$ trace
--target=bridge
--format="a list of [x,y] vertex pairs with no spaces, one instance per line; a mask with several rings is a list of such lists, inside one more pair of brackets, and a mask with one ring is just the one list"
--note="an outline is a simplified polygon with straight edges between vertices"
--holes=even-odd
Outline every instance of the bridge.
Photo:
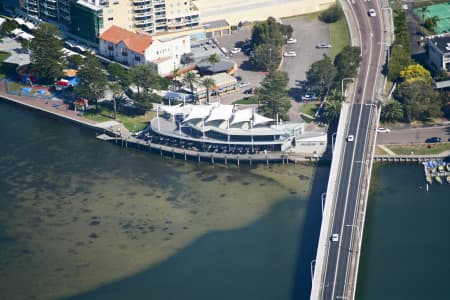
[[[376,129],[378,125],[380,109],[380,103],[385,98],[383,92],[386,80],[381,73],[381,67],[387,60],[388,48],[393,41],[393,20],[392,11],[387,0],[365,1],[341,1],[351,33],[352,46],[361,46],[362,61],[357,78],[346,78],[342,81],[353,79],[352,91],[342,108],[337,131],[329,180],[326,193],[323,194],[325,202],[323,207],[321,228],[316,257],[311,263],[313,276],[310,300],[327,299],[354,299],[355,297],[359,258],[362,241],[369,185],[376,141]],[[376,16],[368,16],[368,9],[375,9]]]

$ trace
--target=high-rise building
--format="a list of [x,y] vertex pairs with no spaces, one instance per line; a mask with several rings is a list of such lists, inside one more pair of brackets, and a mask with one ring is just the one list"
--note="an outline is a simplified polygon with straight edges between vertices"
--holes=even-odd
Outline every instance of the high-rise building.
[[90,10],[92,15],[96,18],[103,18],[98,22],[93,22],[101,25],[100,33],[113,25],[115,25],[131,31],[143,31],[152,34],[168,31],[170,32],[183,30],[191,28],[198,28],[200,24],[200,18],[198,9],[191,0],[20,0],[20,7],[23,13],[27,16],[36,17],[46,21],[52,21],[59,22],[71,28],[71,32],[76,32],[72,23],[79,23],[83,20],[74,20],[74,18],[80,18],[80,15],[85,15]]

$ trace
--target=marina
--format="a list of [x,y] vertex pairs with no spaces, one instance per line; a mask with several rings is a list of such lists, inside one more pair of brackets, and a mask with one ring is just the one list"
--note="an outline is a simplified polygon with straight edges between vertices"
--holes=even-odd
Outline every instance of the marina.
[[424,172],[426,181],[428,184],[432,184],[433,180],[439,184],[441,184],[445,181],[450,184],[450,163],[448,163],[443,160],[429,160],[422,163],[424,167]]

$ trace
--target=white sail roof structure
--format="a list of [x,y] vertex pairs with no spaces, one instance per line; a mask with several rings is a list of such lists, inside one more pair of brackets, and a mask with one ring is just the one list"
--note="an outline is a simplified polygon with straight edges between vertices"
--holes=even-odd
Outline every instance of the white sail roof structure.
[[263,124],[272,121],[274,121],[274,119],[270,118],[268,118],[259,114],[255,113],[254,112],[253,119],[253,125]]
[[233,120],[231,123],[231,125],[238,123],[245,122],[249,122],[252,118],[253,112],[253,108],[247,108],[249,109],[238,110],[235,112]]
[[32,30],[36,28],[36,27],[33,23],[29,22],[25,22],[23,25],[27,27],[28,29]]
[[212,109],[212,110],[210,115],[206,121],[207,122],[218,120],[228,120],[232,117],[233,111],[233,105],[219,105]]
[[163,111],[171,115],[180,114],[184,113],[183,112],[183,106],[182,108],[180,103],[179,105],[169,105],[171,106],[165,105],[160,105],[159,108]]
[[24,25],[25,23],[25,21],[21,18],[19,17],[17,17],[13,20],[15,21],[20,25]]
[[192,106],[192,109],[188,116],[184,119],[185,122],[190,120],[197,119],[203,119],[207,117],[210,113],[213,108],[213,105],[194,105],[196,106]]

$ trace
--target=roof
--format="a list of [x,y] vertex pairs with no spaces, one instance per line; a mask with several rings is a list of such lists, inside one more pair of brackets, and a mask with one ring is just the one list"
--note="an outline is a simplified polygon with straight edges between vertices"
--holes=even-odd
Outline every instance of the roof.
[[248,122],[251,120],[253,113],[254,108],[246,108],[248,109],[239,110],[235,112],[233,120],[231,123],[231,125],[238,123],[244,122]]
[[203,119],[210,115],[211,110],[213,107],[213,105],[194,105],[196,106],[192,106],[192,109],[189,115],[184,120],[185,122],[194,119]]
[[149,34],[145,33],[135,33],[114,25],[113,25],[102,33],[99,37],[100,39],[116,44],[123,42],[127,48],[133,51],[138,53],[143,54],[148,47],[152,44],[152,38]]
[[443,53],[450,53],[450,35],[446,35],[442,34],[441,35],[437,35],[429,37],[428,42],[434,44],[435,48],[436,47]]
[[210,29],[219,28],[223,27],[230,26],[228,22],[226,20],[222,19],[223,20],[218,20],[209,22],[205,24],[203,24],[203,27],[206,29]]
[[234,105],[217,105],[211,112],[211,113],[206,121],[207,122],[218,120],[228,120],[231,118],[233,111]]

